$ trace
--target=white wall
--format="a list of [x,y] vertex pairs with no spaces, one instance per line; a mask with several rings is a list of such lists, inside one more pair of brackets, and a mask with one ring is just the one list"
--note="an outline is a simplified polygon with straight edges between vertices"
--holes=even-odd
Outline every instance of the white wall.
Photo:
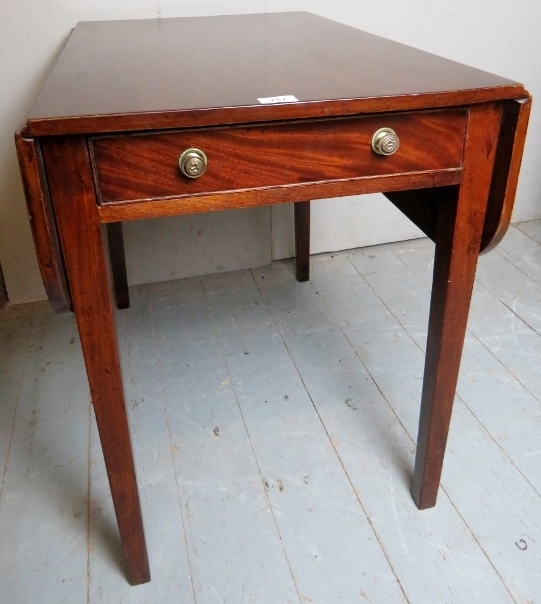
[[[306,10],[524,83],[535,98],[514,217],[517,221],[541,217],[541,171],[537,165],[541,143],[541,125],[535,100],[541,90],[541,37],[538,32],[541,21],[541,3],[535,0],[454,0],[380,0],[376,3],[357,0],[198,0],[55,0],[0,0],[0,263],[3,268],[10,301],[16,303],[43,298],[44,294],[32,244],[13,143],[13,133],[29,109],[52,61],[77,21],[135,18],[148,18],[274,11]],[[287,206],[238,211],[127,224],[125,228],[130,282],[134,283],[175,278],[266,263],[272,258],[288,257],[293,254],[292,209]],[[312,251],[316,252],[346,248],[417,236],[418,231],[381,196],[337,200],[313,203]]]

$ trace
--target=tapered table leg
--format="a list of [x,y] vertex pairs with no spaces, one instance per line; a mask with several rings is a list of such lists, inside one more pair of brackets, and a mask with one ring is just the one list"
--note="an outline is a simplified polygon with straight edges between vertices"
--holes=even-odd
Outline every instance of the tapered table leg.
[[[97,423],[121,539],[127,561],[128,579],[132,585],[149,582],[150,576],[126,407],[106,259],[87,148],[83,137],[53,137],[43,144],[43,152],[58,229],[70,285],[73,305],[81,341]],[[60,164],[64,170],[57,169]]]
[[116,223],[110,223],[106,225],[107,234],[113,284],[116,305],[118,309],[124,309],[129,308],[130,304],[128,285],[123,237],[123,230],[121,221]]
[[493,105],[480,105],[470,108],[463,161],[463,178],[455,196],[447,196],[439,202],[437,221],[434,270],[421,409],[412,494],[419,509],[431,508],[436,502],[455,393],[484,221],[502,112]]
[[296,264],[296,279],[300,282],[304,282],[309,280],[310,261],[310,201],[294,202],[294,209],[295,235]]

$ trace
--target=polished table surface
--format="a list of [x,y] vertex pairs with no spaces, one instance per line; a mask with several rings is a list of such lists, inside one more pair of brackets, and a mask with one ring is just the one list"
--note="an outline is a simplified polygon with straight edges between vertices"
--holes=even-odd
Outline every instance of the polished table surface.
[[[46,289],[56,311],[75,311],[130,582],[137,585],[150,579],[116,337],[110,271],[118,308],[129,305],[122,239],[122,221],[294,201],[297,280],[309,279],[310,200],[381,191],[436,243],[433,286],[419,431],[412,494],[419,509],[435,506],[478,255],[496,245],[509,227],[531,101],[521,84],[304,12],[212,17],[78,23],[29,114],[15,138],[37,253]],[[179,170],[179,154],[190,148],[200,149],[208,164],[197,178],[188,177]],[[384,128],[392,128],[394,139],[388,155],[381,153],[373,138]],[[101,236],[106,228],[109,247]]]
[[[62,134],[100,131],[139,130],[287,118],[301,118],[445,106],[490,100],[523,97],[525,93],[521,84],[307,13],[273,13],[265,14],[196,18],[78,23],[28,117],[27,128],[30,135]],[[300,102],[285,107],[263,106],[256,99],[293,94]]]

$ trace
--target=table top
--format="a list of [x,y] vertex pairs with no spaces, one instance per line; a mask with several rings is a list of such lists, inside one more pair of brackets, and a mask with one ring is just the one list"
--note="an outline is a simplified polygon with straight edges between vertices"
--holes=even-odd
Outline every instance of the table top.
[[[62,134],[180,127],[190,125],[314,117],[458,105],[526,96],[522,85],[495,75],[304,12],[98,22],[82,22],[76,26],[29,115],[25,131],[30,135]],[[299,101],[273,104],[261,104],[258,99],[292,94]]]

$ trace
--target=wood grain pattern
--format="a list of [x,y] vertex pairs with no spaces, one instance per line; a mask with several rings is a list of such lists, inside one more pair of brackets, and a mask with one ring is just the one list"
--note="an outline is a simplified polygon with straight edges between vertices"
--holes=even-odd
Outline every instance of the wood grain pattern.
[[20,129],[15,134],[16,148],[33,238],[41,274],[47,295],[55,312],[65,312],[71,310],[71,303],[69,289],[53,211],[43,167],[40,145],[38,139],[22,137]]
[[150,576],[130,436],[110,291],[101,230],[99,224],[90,164],[85,139],[77,137],[56,137],[43,142],[43,155],[70,282],[73,303],[96,417],[120,533],[127,563],[129,582],[134,585],[150,581]]
[[[116,136],[92,139],[90,144],[95,164],[97,186],[101,203],[192,196],[218,192],[349,179],[421,171],[432,171],[460,167],[466,118],[465,111],[432,112],[345,119],[319,120],[284,124],[181,131],[163,134]],[[204,151],[208,158],[208,168],[200,178],[190,179],[182,175],[178,166],[178,158],[183,150],[193,146]],[[383,126],[395,129],[400,139],[400,148],[391,156],[378,156],[370,148],[372,135]]]
[[[211,17],[78,23],[28,117],[28,133],[34,135],[109,132],[176,128],[203,125],[291,119],[455,106],[525,96],[521,84],[307,13],[289,12]],[[260,105],[257,98],[293,94],[300,102],[274,105]]]
[[240,191],[223,192],[180,199],[176,198],[157,200],[147,200],[122,203],[106,204],[98,207],[98,212],[101,222],[106,223],[187,214],[266,205],[280,203],[289,203],[309,199],[320,199],[380,192],[385,191],[397,191],[427,187],[439,187],[459,184],[461,180],[461,169],[454,169],[373,177],[366,177],[350,180],[274,187]]
[[434,271],[418,439],[412,493],[417,506],[421,509],[433,507],[436,501],[455,393],[471,297],[489,193],[501,119],[501,106],[489,105],[471,107],[465,145],[463,181],[455,199],[441,204],[438,210]]
[[492,249],[502,240],[510,225],[518,181],[518,176],[520,168],[531,107],[531,97],[517,101],[508,101],[503,104],[503,116],[495,164],[481,246],[481,251],[486,252]]
[[[510,225],[527,129],[531,107],[531,96],[521,100],[510,100],[502,103],[503,116],[498,139],[498,144],[481,242],[480,253],[485,253],[493,249],[502,240]],[[391,192],[385,193],[386,197],[409,218],[431,239],[435,242],[437,225],[438,200],[447,192],[433,188],[416,190]]]

